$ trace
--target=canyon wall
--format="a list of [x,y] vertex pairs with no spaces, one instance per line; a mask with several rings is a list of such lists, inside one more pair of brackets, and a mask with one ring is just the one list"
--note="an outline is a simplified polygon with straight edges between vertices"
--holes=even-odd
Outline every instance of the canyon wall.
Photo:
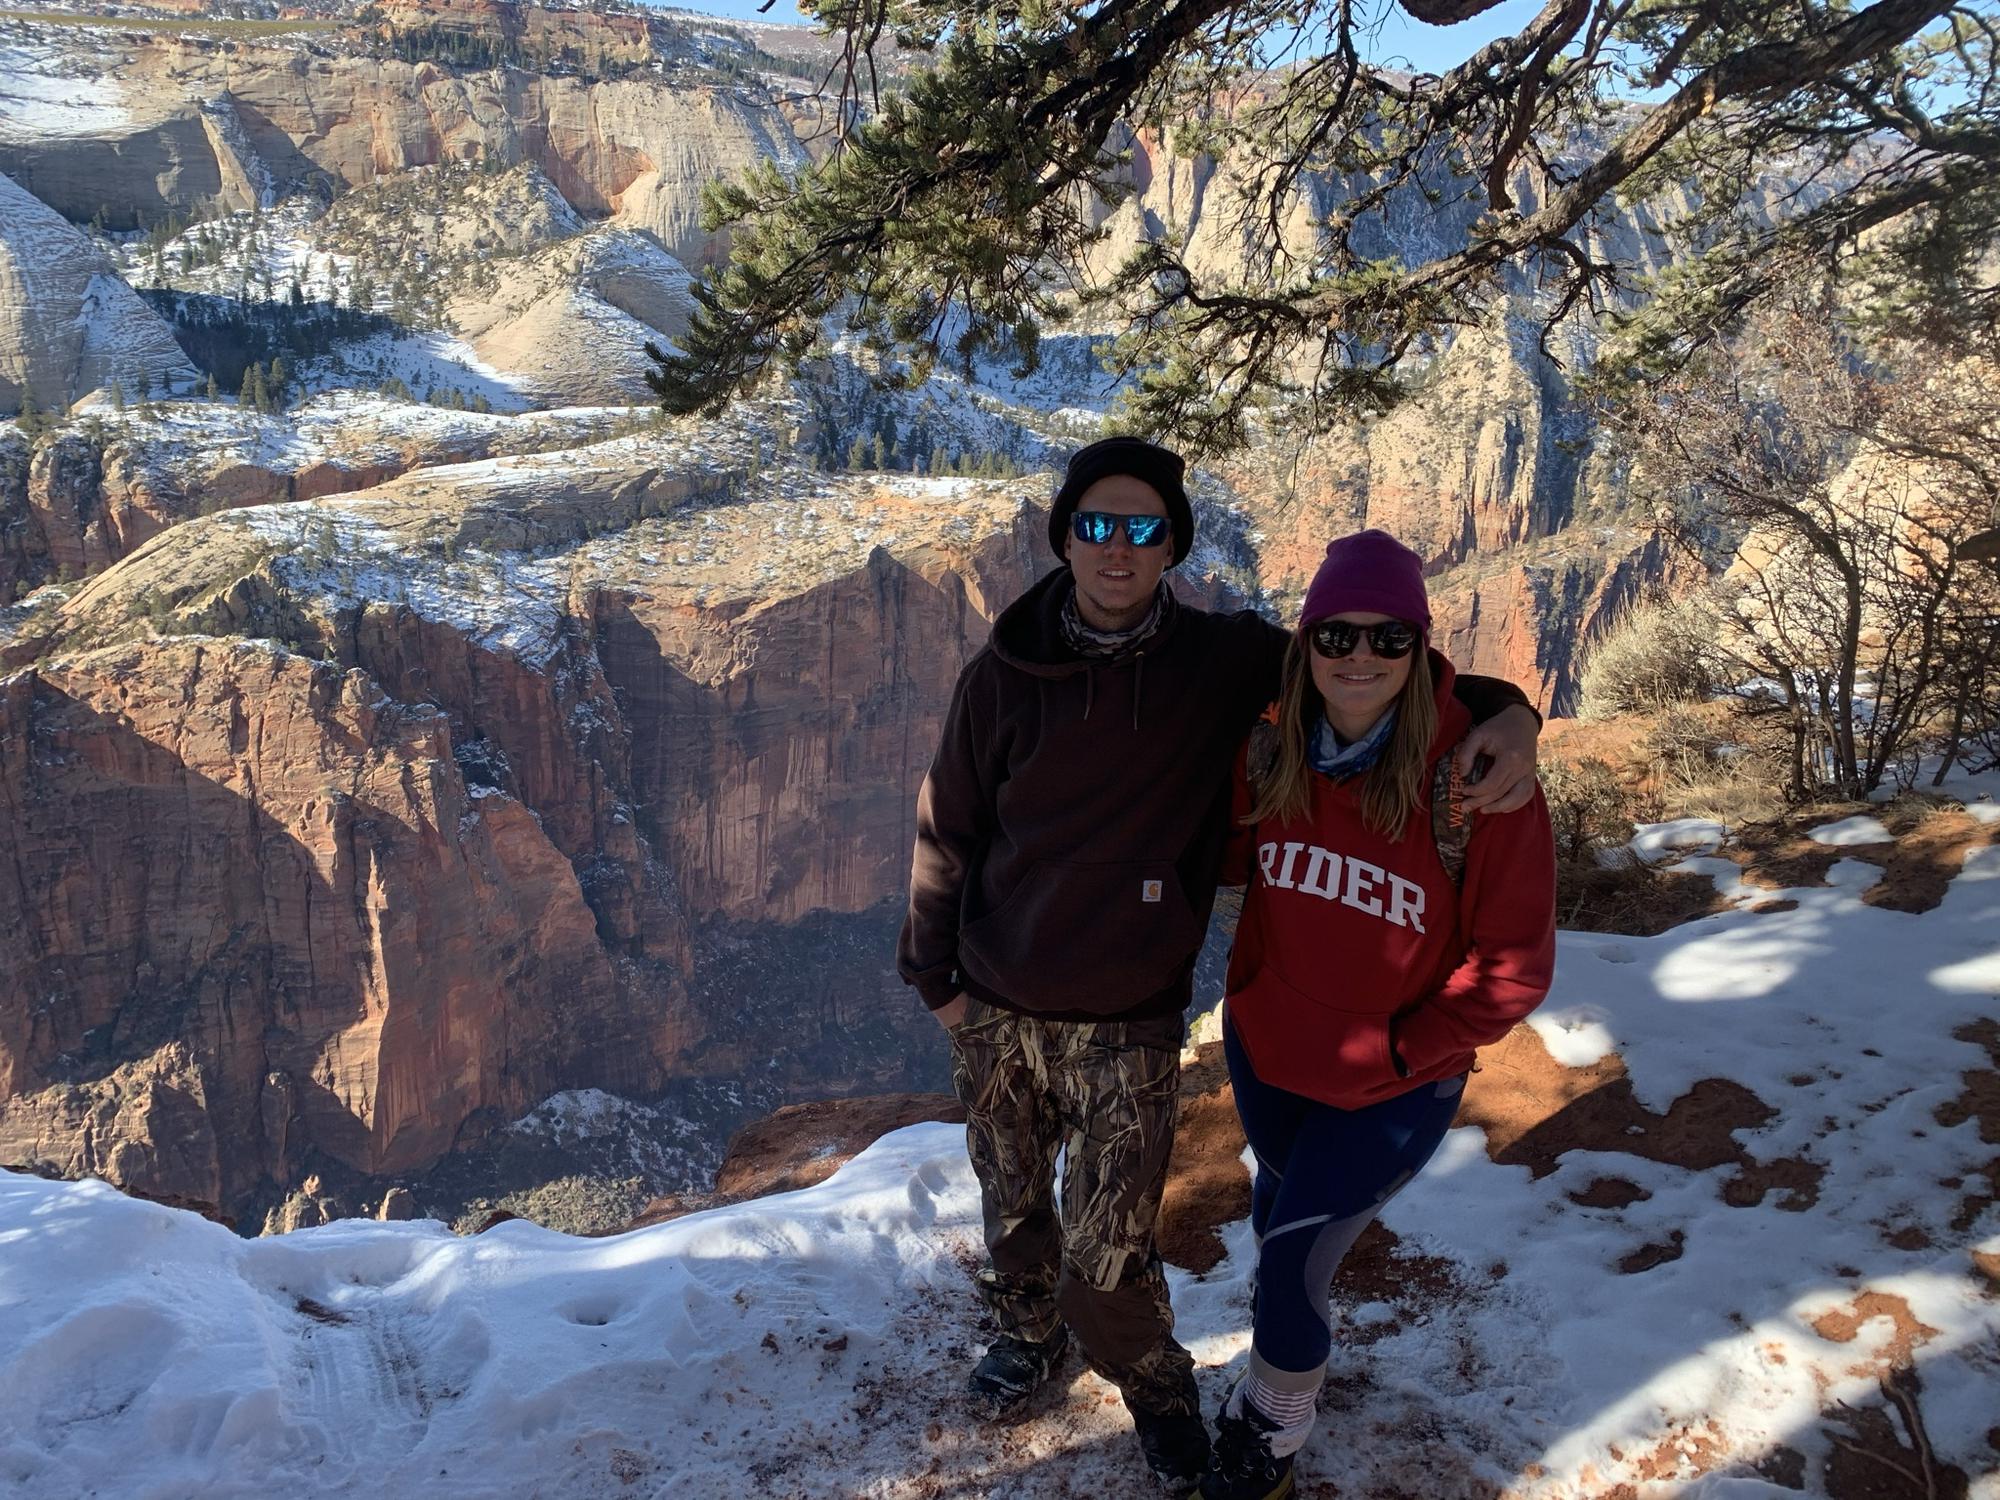
[[[958,667],[983,642],[987,615],[1046,567],[1042,514],[999,486],[826,496],[827,526],[793,544],[783,578],[757,544],[787,504],[687,505],[709,480],[647,466],[568,481],[470,468],[307,505],[272,506],[188,521],[99,574],[64,603],[50,633],[13,649],[33,659],[0,681],[0,794],[10,828],[0,918],[10,950],[0,978],[0,1159],[102,1174],[152,1193],[240,1210],[327,1160],[364,1174],[408,1171],[565,1086],[642,1094],[688,1072],[728,1075],[811,1049],[793,984],[768,983],[774,1003],[692,982],[692,928],[722,921],[752,935],[842,913],[882,925],[908,870],[911,810]],[[565,561],[522,572],[500,552],[446,570],[404,527],[421,517],[477,544],[575,536]],[[292,517],[344,527],[341,554],[316,567],[270,541]],[[475,610],[505,581],[534,595],[485,624],[429,591],[457,589]],[[658,565],[676,547],[707,550],[695,579]],[[347,589],[355,566],[384,569],[365,599]],[[542,497],[526,515],[502,503],[512,486]]]
[[598,78],[512,69],[460,70],[322,45],[186,34],[133,32],[75,39],[80,64],[95,66],[108,99],[103,117],[53,135],[0,125],[0,170],[57,212],[82,223],[103,209],[113,229],[159,222],[171,212],[226,212],[250,207],[265,189],[277,194],[321,182],[340,189],[448,159],[534,163],[584,216],[651,232],[683,263],[698,264],[714,245],[699,223],[701,189],[716,177],[735,177],[759,160],[803,161],[804,149],[761,91],[645,76]]

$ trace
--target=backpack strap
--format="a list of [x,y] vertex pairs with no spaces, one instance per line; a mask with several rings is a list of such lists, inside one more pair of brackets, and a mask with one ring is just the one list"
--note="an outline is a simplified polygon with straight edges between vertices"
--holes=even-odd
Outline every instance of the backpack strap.
[[1249,784],[1253,802],[1276,766],[1279,750],[1279,734],[1274,712],[1269,712],[1250,730],[1246,754],[1246,778]]
[[1441,863],[1455,887],[1462,887],[1468,847],[1473,829],[1473,816],[1464,810],[1463,801],[1467,780],[1457,769],[1456,747],[1436,762],[1431,792],[1430,807],[1434,843]]

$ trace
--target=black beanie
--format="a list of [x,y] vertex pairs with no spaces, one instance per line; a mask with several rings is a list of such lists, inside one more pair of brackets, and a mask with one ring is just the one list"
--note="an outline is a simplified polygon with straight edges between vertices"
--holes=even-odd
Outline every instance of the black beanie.
[[1077,451],[1068,461],[1063,481],[1052,503],[1048,537],[1059,560],[1065,557],[1064,543],[1079,499],[1092,484],[1109,476],[1126,475],[1140,479],[1158,492],[1165,504],[1172,528],[1173,566],[1182,562],[1190,551],[1194,535],[1193,514],[1183,483],[1184,461],[1178,454],[1137,437],[1121,436],[1098,440]]

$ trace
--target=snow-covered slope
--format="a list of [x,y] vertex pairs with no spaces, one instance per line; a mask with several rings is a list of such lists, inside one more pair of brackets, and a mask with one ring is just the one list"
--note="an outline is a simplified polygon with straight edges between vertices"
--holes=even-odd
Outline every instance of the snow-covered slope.
[[115,75],[115,55],[108,46],[92,45],[93,38],[56,37],[33,27],[9,27],[0,40],[0,139],[35,139],[94,134],[113,136],[138,124],[131,100]]
[[648,394],[644,376],[654,365],[644,353],[645,344],[670,342],[684,331],[693,306],[686,269],[649,237],[627,230],[604,230],[563,241],[515,263],[502,285],[456,298],[450,307],[454,324],[479,357],[549,404],[645,400]]
[[133,292],[89,238],[5,175],[0,173],[0,416],[17,412],[25,387],[43,410],[59,407],[89,392],[119,383],[132,394],[168,380],[184,390],[192,386],[197,375],[164,323]]
[[[1372,1284],[1339,1292],[1340,1335],[1319,1431],[1302,1460],[1307,1494],[1779,1498],[1790,1454],[1810,1474],[1851,1435],[1838,1403],[1882,1406],[1876,1381],[1903,1354],[1945,1493],[2000,1500],[2000,1226],[1993,1146],[1964,1104],[2000,1042],[2000,846],[1975,847],[1938,908],[1917,917],[1865,904],[1876,868],[1843,861],[1825,886],[1789,891],[1650,939],[1565,934],[1556,993],[1533,1024],[1559,1061],[1581,1066],[1617,1049],[1643,1106],[1663,1111],[1701,1078],[1734,1080],[1774,1111],[1733,1137],[1759,1163],[1791,1158],[1818,1172],[1808,1191],[1724,1194],[1733,1168],[1694,1169],[1620,1150],[1568,1151],[1545,1176],[1491,1160],[1483,1132],[1462,1126],[1386,1217],[1400,1254]],[[431,1224],[343,1223],[258,1242],[102,1187],[0,1175],[0,1489],[23,1497],[341,1495],[1034,1497],[1146,1493],[1125,1417],[1102,1382],[1081,1373],[1013,1429],[978,1431],[953,1394],[983,1337],[968,1277],[978,1258],[977,1196],[957,1128],[920,1125],[885,1138],[822,1186],[603,1240],[572,1239],[517,1221],[468,1239]],[[1227,1229],[1228,1259],[1204,1278],[1174,1274],[1176,1307],[1211,1410],[1245,1355],[1249,1234]],[[1621,1208],[1589,1188],[1608,1179],[1629,1188]]]

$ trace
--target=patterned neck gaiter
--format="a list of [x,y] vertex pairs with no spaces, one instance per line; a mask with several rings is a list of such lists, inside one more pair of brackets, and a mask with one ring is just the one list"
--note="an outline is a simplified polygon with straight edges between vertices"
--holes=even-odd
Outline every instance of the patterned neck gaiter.
[[1101,632],[1084,623],[1078,608],[1076,591],[1073,584],[1064,600],[1061,616],[1061,628],[1065,642],[1082,657],[1095,660],[1120,657],[1142,645],[1173,620],[1178,606],[1171,591],[1162,579],[1148,615],[1137,627],[1125,632]]
[[1343,747],[1331,724],[1323,715],[1318,722],[1309,752],[1310,765],[1316,772],[1337,779],[1349,778],[1372,768],[1387,747],[1396,721],[1396,710],[1391,707],[1364,737]]

